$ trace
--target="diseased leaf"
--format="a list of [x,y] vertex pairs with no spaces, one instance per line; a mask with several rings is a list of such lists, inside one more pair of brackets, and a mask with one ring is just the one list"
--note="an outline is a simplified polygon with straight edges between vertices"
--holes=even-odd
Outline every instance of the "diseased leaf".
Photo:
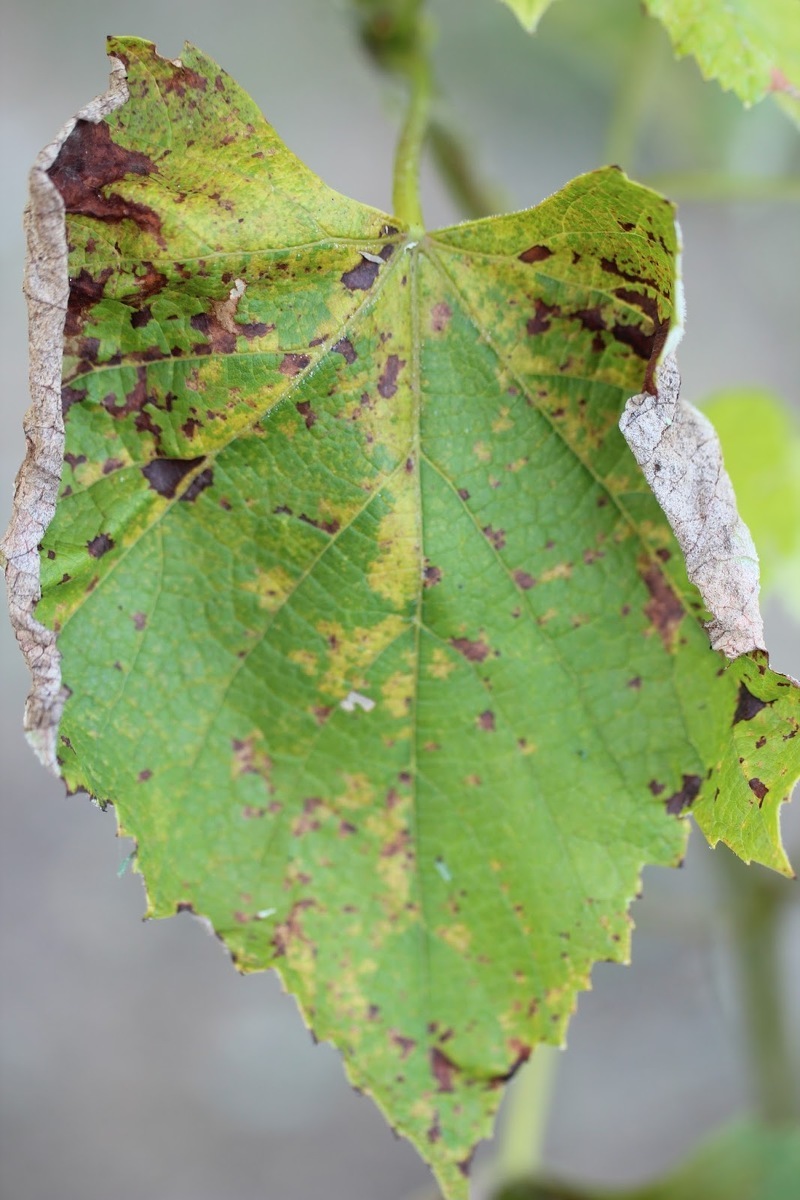
[[[331,191],[290,154],[239,87],[192,46],[174,63],[138,39],[112,39],[116,89],[69,127],[34,169],[31,218],[34,404],[15,520],[5,543],[14,618],[35,677],[28,726],[69,784],[116,806],[121,831],[136,839],[152,917],[189,909],[209,919],[243,971],[276,966],[316,1033],[341,1048],[349,1073],[430,1162],[448,1197],[464,1197],[470,1153],[488,1129],[504,1083],[538,1042],[558,1042],[595,961],[628,959],[629,909],[644,863],[672,864],[681,857],[687,826],[675,818],[694,807],[706,831],[748,857],[788,871],[777,833],[777,811],[797,769],[798,692],[754,654],[729,663],[709,647],[701,606],[670,528],[617,428],[627,397],[655,387],[655,368],[676,327],[676,232],[670,204],[611,168],[577,179],[536,209],[424,235]],[[63,427],[58,401],[63,323]]]
[[679,56],[690,54],[695,57],[705,78],[717,80],[723,88],[733,91],[748,106],[770,93],[775,93],[794,120],[800,121],[800,0],[738,0],[734,5],[725,0],[645,0],[646,9],[664,24]]
[[502,0],[515,14],[523,27],[531,33],[535,30],[543,14],[552,4],[554,0]]

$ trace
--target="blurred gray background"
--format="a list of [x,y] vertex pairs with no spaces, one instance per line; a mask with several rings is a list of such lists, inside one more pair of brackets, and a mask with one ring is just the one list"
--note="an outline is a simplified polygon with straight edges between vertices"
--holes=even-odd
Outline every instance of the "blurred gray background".
[[[393,1137],[370,1102],[350,1091],[334,1050],[315,1045],[272,974],[239,978],[218,943],[189,917],[142,924],[143,894],[138,876],[117,873],[131,846],[115,839],[115,820],[46,775],[25,745],[20,720],[28,679],[6,621],[0,624],[0,788],[2,792],[1,1193],[3,1200],[394,1200],[427,1194],[428,1175],[411,1148]],[[366,202],[388,208],[398,99],[359,53],[344,0],[173,1],[5,0],[1,25],[0,359],[3,363],[0,524],[7,522],[14,473],[24,453],[20,419],[27,404],[21,220],[28,165],[75,109],[105,87],[104,36],[113,32],[148,36],[171,58],[187,38],[214,56],[253,95],[288,144],[330,184]],[[435,60],[449,112],[473,142],[482,172],[505,188],[509,208],[534,204],[574,175],[615,157],[636,176],[701,168],[751,176],[798,173],[797,134],[769,104],[747,113],[714,86],[703,87],[692,63],[675,64],[658,30],[625,40],[639,16],[636,0],[560,0],[531,40],[494,0],[439,0],[431,5],[441,31]],[[646,871],[644,899],[636,904],[632,968],[597,966],[591,992],[583,994],[559,1068],[546,1152],[548,1165],[579,1180],[637,1181],[675,1161],[714,1125],[748,1109],[748,1097],[724,903],[711,852],[695,836],[683,872]],[[681,204],[689,320],[681,354],[686,396],[695,400],[726,384],[765,383],[797,406],[800,374],[800,212],[789,203],[697,203]],[[800,1042],[800,908],[797,884],[787,883],[782,938],[787,1008]],[[774,666],[800,676],[800,635],[776,600],[766,604]],[[424,189],[428,225],[447,223],[459,217],[431,172]],[[800,864],[800,810],[783,819],[789,851]]]

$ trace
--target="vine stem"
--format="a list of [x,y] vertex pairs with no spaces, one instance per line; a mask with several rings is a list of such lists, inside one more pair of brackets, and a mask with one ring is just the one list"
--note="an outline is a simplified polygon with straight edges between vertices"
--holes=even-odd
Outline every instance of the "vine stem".
[[620,82],[615,95],[606,137],[605,154],[606,161],[618,164],[626,171],[632,171],[637,143],[643,120],[647,112],[649,97],[653,94],[656,71],[656,58],[661,33],[655,20],[645,13],[640,13],[640,30],[632,40],[627,68],[621,75]]
[[762,1121],[769,1125],[796,1124],[800,1119],[797,1090],[797,1079],[781,986],[779,938],[787,892],[780,879],[773,879],[757,868],[744,866],[729,853],[719,849],[715,855],[726,898],[739,983],[739,992],[753,1095],[757,1112]]
[[729,176],[723,173],[690,172],[658,175],[645,178],[646,185],[666,194],[675,200],[705,202],[761,201],[794,202],[800,200],[800,181],[792,178],[753,178]]
[[429,131],[429,143],[432,156],[441,178],[462,214],[467,219],[485,218],[503,210],[507,207],[507,202],[501,191],[485,182],[473,168],[466,147],[455,130],[449,126],[441,116],[433,116]]
[[492,1184],[495,1190],[535,1178],[541,1172],[545,1135],[551,1107],[551,1096],[560,1050],[554,1046],[540,1045],[510,1086],[506,1112],[492,1173]]
[[398,141],[394,165],[393,202],[394,214],[409,227],[410,231],[421,235],[424,230],[420,191],[420,170],[421,158],[428,132],[432,95],[432,79],[428,59],[420,45],[424,38],[419,37],[415,52],[404,65],[403,73],[409,87],[409,102],[406,117]]

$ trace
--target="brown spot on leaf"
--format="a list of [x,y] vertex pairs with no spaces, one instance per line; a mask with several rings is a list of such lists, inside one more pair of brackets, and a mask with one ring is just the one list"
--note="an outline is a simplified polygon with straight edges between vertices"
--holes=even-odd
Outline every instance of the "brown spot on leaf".
[[183,494],[179,497],[181,502],[193,502],[201,492],[213,484],[213,469],[209,466],[197,474]]
[[103,298],[105,285],[113,272],[110,267],[102,270],[98,278],[94,278],[84,267],[77,276],[71,277],[67,311],[64,328],[65,337],[74,337],[81,331],[81,318],[85,312]]
[[357,360],[357,354],[350,340],[346,338],[342,338],[332,346],[332,350],[337,353],[341,354],[344,358],[346,363],[351,364]]
[[164,498],[173,499],[183,478],[203,461],[202,457],[186,460],[157,458],[142,468],[142,473],[147,480],[150,487]]
[[151,769],[144,769],[139,772],[137,777],[139,782],[145,782],[151,778],[153,773]]
[[452,1093],[455,1089],[454,1082],[458,1069],[449,1057],[443,1053],[439,1047],[432,1047],[429,1056],[432,1073],[437,1084],[437,1090],[442,1093]]
[[527,572],[520,569],[513,572],[513,578],[518,587],[524,590],[531,590],[536,584],[536,579]]
[[543,261],[552,256],[554,252],[546,246],[541,244],[537,244],[530,247],[517,256],[522,263],[533,263]]
[[306,513],[301,513],[298,519],[311,526],[329,534],[332,535],[338,532],[340,528],[340,522],[336,519],[332,519],[327,521],[311,518]]
[[130,392],[126,393],[124,403],[118,405],[116,394],[112,392],[103,397],[102,404],[106,411],[114,418],[121,418],[132,413],[139,413],[150,397],[147,388],[147,367],[141,366],[136,369],[136,382]]
[[490,731],[494,732],[496,728],[496,722],[494,712],[490,710],[484,710],[476,719],[476,723],[478,728],[485,731]]
[[[207,79],[191,68],[180,65],[173,65],[173,72],[163,82],[163,93],[175,92],[182,99],[185,95],[188,88],[205,92],[207,88]],[[221,77],[217,76],[217,81]]]
[[559,315],[561,311],[559,305],[549,305],[537,297],[534,301],[534,316],[527,321],[526,328],[529,335],[536,335],[550,329],[552,316]]
[[649,362],[653,354],[654,334],[645,332],[641,326],[620,323],[616,323],[611,330],[612,335],[617,342],[629,346],[637,356],[645,361]]
[[439,1121],[438,1113],[434,1118],[433,1122],[426,1132],[426,1136],[429,1143],[434,1144],[441,1139],[441,1129]]
[[765,797],[769,791],[769,789],[759,778],[752,778],[748,781],[748,785],[753,793],[758,798],[760,807]]
[[304,418],[305,424],[307,429],[311,429],[317,421],[317,416],[312,407],[309,401],[297,402],[295,407],[299,414]]
[[63,385],[61,391],[61,398],[62,414],[65,418],[73,404],[78,403],[86,398],[86,389],[80,390],[67,385]]
[[80,119],[63,144],[55,161],[47,173],[62,197],[67,213],[82,215],[109,222],[131,219],[143,232],[152,234],[160,239],[161,219],[152,208],[126,199],[106,189],[130,175],[147,176],[155,172],[155,164],[146,154],[126,150],[112,141],[108,125],[102,121],[97,124]]
[[637,691],[641,689],[642,684],[642,680],[640,676],[635,676],[627,681],[627,687]]
[[[370,260],[360,257],[357,265],[350,270],[342,274],[341,281],[349,291],[361,290],[369,290],[377,277],[380,268],[379,264]],[[391,249],[393,247],[385,247],[384,250]],[[382,252],[381,257],[385,257]]]
[[639,283],[654,286],[653,282],[635,274],[629,273],[619,266],[615,259],[601,258],[601,267],[607,272],[615,275],[629,282]]
[[401,1057],[404,1061],[415,1048],[417,1044],[414,1039],[404,1036],[394,1029],[389,1030],[389,1040],[400,1049]]
[[682,787],[665,800],[666,811],[672,815],[677,815],[692,804],[699,792],[702,784],[701,777],[696,775],[682,775]]
[[654,796],[662,794],[665,789],[665,784],[661,783],[654,779],[648,783],[649,789]]
[[399,359],[398,355],[390,354],[387,359],[386,364],[377,384],[378,390],[381,396],[387,399],[392,397],[397,392],[397,380],[400,370],[406,365],[404,360]]
[[646,293],[625,288],[616,288],[613,293],[616,297],[625,303],[637,308],[652,320],[655,327],[659,322],[658,307],[655,298]]
[[433,305],[431,312],[431,327],[434,332],[441,332],[445,330],[452,316],[452,311],[450,307],[447,303],[442,301]]
[[737,705],[733,719],[733,724],[751,720],[764,708],[771,702],[763,701],[751,693],[744,683],[740,683]]
[[469,491],[465,488],[458,488],[458,494],[460,499],[465,502],[470,499],[470,495]]
[[192,328],[201,333],[208,339],[207,343],[198,343],[193,346],[194,354],[208,354],[212,353],[231,354],[236,350],[236,333],[226,327],[227,321],[223,323],[213,311],[196,314],[190,318],[190,324]]
[[591,332],[599,332],[605,330],[607,327],[606,321],[599,306],[594,306],[589,308],[578,310],[569,315],[579,321],[584,329]]
[[142,631],[146,627],[147,621],[147,617],[145,613],[141,612],[136,612],[132,614],[132,619],[134,626],[137,631]]
[[321,820],[313,815],[323,804],[322,800],[317,797],[307,797],[303,803],[303,812],[292,824],[291,828],[292,836],[299,838],[310,832],[314,832],[320,828]]
[[295,901],[287,917],[286,921],[277,923],[275,927],[272,940],[276,956],[284,956],[288,951],[293,940],[304,940],[304,934],[302,929],[301,918],[303,912],[308,909],[314,907],[314,901],[308,898]]
[[442,571],[439,567],[430,565],[425,567],[423,574],[424,580],[424,586],[428,588],[435,586],[441,582],[442,578]]
[[496,530],[490,525],[481,529],[484,535],[498,552],[505,547],[506,541],[505,531],[502,529]]
[[665,649],[669,652],[673,646],[676,632],[684,615],[684,608],[659,567],[652,563],[642,572],[642,578],[650,594],[650,599],[643,611],[660,637]]
[[287,353],[284,356],[278,368],[281,374],[290,378],[294,377],[303,371],[309,364],[311,360],[309,355],[293,353]]
[[90,555],[95,558],[99,558],[112,549],[114,545],[114,541],[108,533],[100,533],[87,543],[87,549]]
[[474,662],[482,662],[486,659],[490,652],[490,648],[482,639],[472,640],[463,638],[450,638],[450,645],[461,654],[469,661]]

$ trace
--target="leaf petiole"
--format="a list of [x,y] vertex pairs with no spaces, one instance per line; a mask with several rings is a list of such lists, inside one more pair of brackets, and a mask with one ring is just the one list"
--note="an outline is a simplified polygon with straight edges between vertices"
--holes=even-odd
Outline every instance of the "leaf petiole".
[[428,132],[432,94],[432,80],[430,66],[422,44],[425,38],[421,35],[416,41],[415,52],[407,61],[403,70],[409,89],[409,101],[406,115],[397,146],[394,165],[393,204],[394,214],[409,227],[410,232],[421,236],[424,231],[419,182],[421,156]]

